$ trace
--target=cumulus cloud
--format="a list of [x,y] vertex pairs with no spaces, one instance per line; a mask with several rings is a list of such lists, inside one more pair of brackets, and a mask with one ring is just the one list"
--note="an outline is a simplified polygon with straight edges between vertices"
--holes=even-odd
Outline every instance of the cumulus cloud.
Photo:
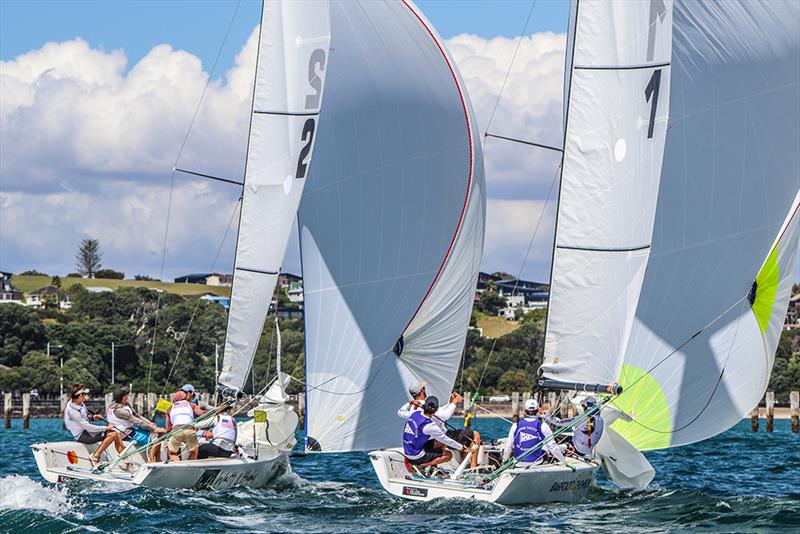
[[[169,190],[169,175],[209,76],[196,56],[162,43],[129,69],[124,51],[95,49],[82,39],[48,44],[0,64],[0,266],[14,270],[35,267],[63,274],[71,269],[73,252],[82,236],[98,237],[106,250],[106,265],[136,273],[158,274]],[[486,168],[490,201],[484,268],[517,272],[559,160],[557,154],[497,140],[486,142]],[[564,35],[542,33],[523,38],[489,131],[560,147]],[[231,70],[210,82],[178,165],[207,173],[234,178],[242,176],[257,33],[256,28],[241,49]],[[209,268],[239,193],[232,188],[178,176],[172,206],[167,275]],[[481,131],[486,129],[518,40],[460,35],[447,41],[472,99]],[[524,274],[541,279],[547,275],[552,239],[552,213],[547,213]],[[296,246],[288,252],[284,267],[296,271],[300,268]],[[232,237],[219,267],[230,269]]]

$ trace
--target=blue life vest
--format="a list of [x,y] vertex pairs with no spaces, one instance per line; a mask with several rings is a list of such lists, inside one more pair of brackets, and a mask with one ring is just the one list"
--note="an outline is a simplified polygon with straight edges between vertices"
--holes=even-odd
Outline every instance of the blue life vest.
[[403,436],[404,452],[406,456],[414,457],[418,456],[422,453],[426,442],[431,438],[423,432],[424,428],[433,421],[424,415],[421,411],[414,411],[406,423]]
[[[514,436],[514,456],[519,458],[529,449],[541,442],[544,438],[541,428],[542,422],[538,417],[534,419],[523,418],[518,421],[516,430]],[[525,462],[534,462],[540,459],[545,452],[540,448],[521,459]]]

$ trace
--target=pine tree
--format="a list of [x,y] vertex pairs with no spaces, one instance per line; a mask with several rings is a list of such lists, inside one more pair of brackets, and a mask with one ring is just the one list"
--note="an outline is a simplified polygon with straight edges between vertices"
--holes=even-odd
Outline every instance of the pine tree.
[[93,278],[95,274],[102,266],[101,260],[102,256],[99,246],[99,240],[88,238],[82,240],[78,253],[76,255],[76,270],[83,276],[89,278]]

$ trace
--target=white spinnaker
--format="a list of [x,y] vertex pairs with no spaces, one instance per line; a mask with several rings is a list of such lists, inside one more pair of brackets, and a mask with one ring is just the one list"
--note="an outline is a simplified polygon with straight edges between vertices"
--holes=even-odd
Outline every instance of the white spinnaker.
[[[470,106],[454,64],[429,22],[410,2],[361,2],[333,3],[331,17],[333,51],[315,163],[300,207],[299,218],[305,294],[307,422],[308,447],[326,452],[400,446],[403,431],[395,412],[408,398],[407,387],[411,381],[428,381],[428,390],[445,400],[450,393],[463,349],[483,243],[485,198],[481,149]],[[392,350],[402,335],[403,341],[399,357]]]
[[248,150],[230,309],[220,385],[238,389],[242,388],[249,372],[272,297],[289,236],[309,169],[318,121],[330,45],[330,16],[328,0],[294,0],[290,2],[266,0],[263,7]]
[[613,383],[617,378],[637,306],[650,249],[669,110],[672,6],[670,1],[632,2],[625,0],[577,0],[573,6],[569,39],[574,48],[567,51],[565,140],[543,368],[545,377],[563,381]]
[[[735,424],[760,400],[768,383],[792,285],[797,275],[798,222],[796,213],[800,173],[800,2],[706,2],[678,1],[674,9],[672,92],[669,129],[651,258],[619,383],[629,388],[614,403],[635,418],[632,422],[617,421],[613,426],[626,439],[641,450],[687,444],[714,436]],[[755,279],[757,283],[754,304],[747,299]]]

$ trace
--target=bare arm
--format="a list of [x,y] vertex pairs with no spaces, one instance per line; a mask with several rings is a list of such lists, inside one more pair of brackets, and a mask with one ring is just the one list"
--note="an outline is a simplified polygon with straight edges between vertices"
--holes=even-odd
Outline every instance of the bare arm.
[[508,458],[512,455],[514,446],[514,438],[516,431],[517,427],[517,423],[513,423],[510,429],[505,445],[503,452],[503,458]]
[[552,431],[547,423],[543,422],[541,428],[542,433],[545,443],[545,448],[549,453],[560,461],[565,462],[566,459],[557,444],[552,439],[553,434]]

